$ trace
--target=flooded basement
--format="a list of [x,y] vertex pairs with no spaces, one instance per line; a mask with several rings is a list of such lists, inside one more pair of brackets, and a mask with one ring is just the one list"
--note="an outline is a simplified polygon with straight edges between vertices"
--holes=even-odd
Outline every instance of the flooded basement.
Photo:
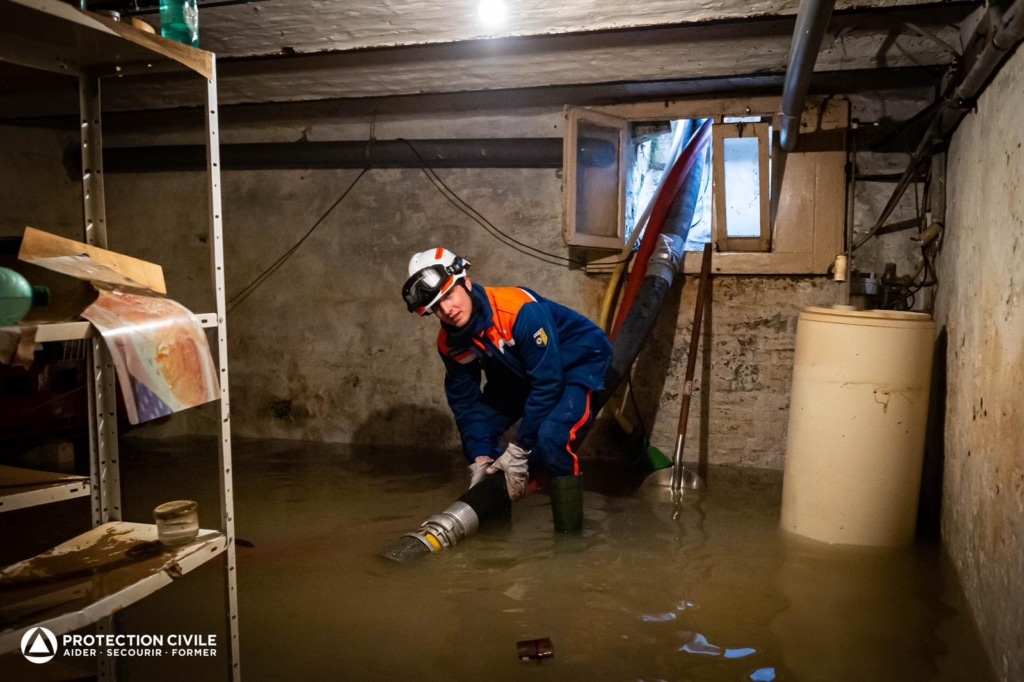
[[[663,489],[648,488],[607,464],[587,463],[584,533],[573,538],[553,535],[548,496],[536,492],[514,506],[510,520],[496,521],[451,550],[397,564],[377,554],[457,499],[466,487],[465,471],[452,452],[393,452],[312,443],[235,442],[235,485],[240,623],[243,680],[782,680],[837,681],[994,680],[952,570],[937,548],[922,545],[902,550],[836,549],[778,531],[782,472],[712,468],[706,491],[671,500]],[[216,444],[191,439],[153,443],[135,441],[121,450],[125,520],[148,520],[155,505],[178,498],[198,499],[202,527],[217,526]],[[122,613],[124,632],[225,635],[221,565],[215,561]],[[226,646],[219,659],[139,658],[121,662],[126,680],[225,680]],[[42,523],[26,512],[3,515],[2,536],[43,541],[59,531],[51,516]],[[523,662],[517,656],[517,641],[550,638],[554,657]],[[82,515],[88,527],[88,507],[74,500],[59,507]]]

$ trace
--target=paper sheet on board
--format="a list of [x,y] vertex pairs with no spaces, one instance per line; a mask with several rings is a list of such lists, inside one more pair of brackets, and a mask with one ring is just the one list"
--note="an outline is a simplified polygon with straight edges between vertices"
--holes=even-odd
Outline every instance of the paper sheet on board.
[[101,289],[99,298],[81,314],[100,331],[113,358],[130,423],[137,424],[211,401],[219,396],[217,374],[205,333],[197,318],[181,305],[168,299]]

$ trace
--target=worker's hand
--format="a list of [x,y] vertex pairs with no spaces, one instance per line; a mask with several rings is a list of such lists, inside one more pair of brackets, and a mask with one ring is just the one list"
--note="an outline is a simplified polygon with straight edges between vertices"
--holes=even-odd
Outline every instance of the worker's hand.
[[472,488],[483,480],[488,474],[487,468],[493,461],[491,457],[482,456],[475,458],[473,463],[469,465],[470,484],[469,487]]
[[509,496],[512,501],[524,497],[528,480],[528,459],[529,451],[523,449],[511,441],[502,455],[487,468],[487,473],[492,474],[500,470],[504,471]]

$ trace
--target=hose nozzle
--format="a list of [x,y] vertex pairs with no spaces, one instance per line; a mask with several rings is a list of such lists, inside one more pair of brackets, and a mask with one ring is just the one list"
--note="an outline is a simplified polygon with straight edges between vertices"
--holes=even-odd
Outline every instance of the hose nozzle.
[[417,530],[402,536],[397,544],[380,554],[385,558],[400,562],[415,556],[421,556],[447,549],[476,532],[481,522],[508,510],[510,505],[504,474],[487,475],[484,480],[464,493],[462,497],[440,513],[430,517]]
[[471,506],[459,500],[440,513],[430,517],[417,530],[403,535],[398,545],[383,553],[384,557],[397,561],[402,561],[413,556],[417,556],[450,548],[466,537],[474,534],[479,525],[479,518]]
[[420,529],[406,535],[421,538],[434,551],[450,548],[466,537],[474,533],[479,525],[479,520],[475,511],[467,504],[461,501],[457,501],[439,514],[433,515],[422,524]]

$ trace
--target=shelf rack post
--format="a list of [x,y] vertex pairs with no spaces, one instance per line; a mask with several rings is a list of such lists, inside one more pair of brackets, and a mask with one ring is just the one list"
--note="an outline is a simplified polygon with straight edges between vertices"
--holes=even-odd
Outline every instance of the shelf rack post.
[[[90,456],[93,496],[92,520],[94,527],[110,521],[122,521],[118,456],[116,413],[115,372],[112,359],[102,339],[97,337],[91,340],[89,395],[92,408],[90,415]],[[86,71],[79,76],[82,158],[82,179],[85,239],[87,244],[107,248],[105,196],[103,183],[100,78],[98,72]]]
[[[101,337],[90,339],[88,391],[89,395],[90,471],[92,482],[92,522],[94,527],[113,521],[122,521],[117,438],[115,372],[112,357]],[[100,72],[86,69],[79,75],[84,235],[86,244],[107,248],[106,216],[102,161],[101,90]],[[104,655],[97,658],[97,673],[99,681],[116,679],[116,661]],[[97,634],[114,633],[114,616],[107,616],[96,622]]]
[[216,83],[216,61],[214,56],[211,64],[212,78],[206,80],[205,117],[209,190],[211,270],[216,301],[218,362],[220,393],[220,434],[219,441],[221,528],[226,537],[225,560],[225,592],[227,604],[230,652],[229,662],[233,681],[240,681],[240,651],[237,612],[236,548],[235,543],[232,464],[228,370],[228,348],[227,344],[223,233],[217,88]]

